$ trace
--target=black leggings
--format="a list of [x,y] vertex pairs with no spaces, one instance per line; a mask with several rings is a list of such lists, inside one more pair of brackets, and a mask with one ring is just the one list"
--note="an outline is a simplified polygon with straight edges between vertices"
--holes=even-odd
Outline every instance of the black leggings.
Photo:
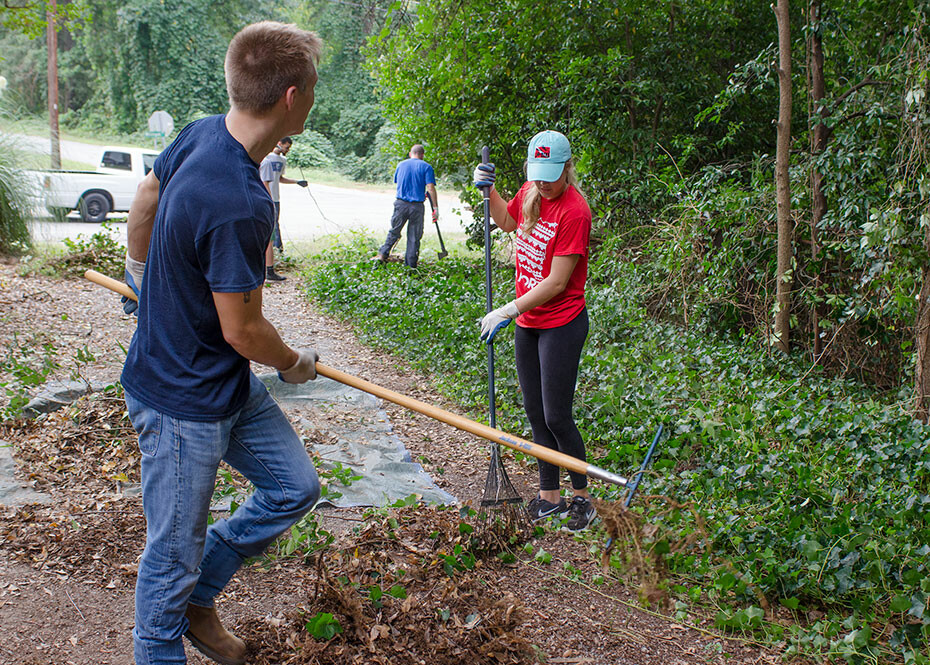
[[[548,330],[516,327],[515,338],[516,365],[526,412],[532,429],[534,442],[582,460],[586,459],[584,443],[572,415],[572,406],[582,348],[588,333],[589,325],[587,312],[585,308],[570,323]],[[538,460],[541,491],[559,490],[560,486],[560,467]],[[569,471],[573,488],[578,491],[587,487],[587,475]]]

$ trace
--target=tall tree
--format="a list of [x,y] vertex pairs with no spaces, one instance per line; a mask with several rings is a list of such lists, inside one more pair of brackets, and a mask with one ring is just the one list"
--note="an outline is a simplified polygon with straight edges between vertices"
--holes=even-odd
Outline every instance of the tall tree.
[[240,0],[127,0],[86,0],[93,20],[80,32],[79,43],[96,75],[96,92],[85,115],[99,118],[112,129],[131,133],[143,129],[150,114],[156,110],[166,110],[172,115],[178,128],[200,115],[223,112],[227,105],[223,67],[224,54],[230,35],[251,20],[268,17]]
[[[925,257],[930,257],[930,172],[930,113],[927,109],[927,90],[930,73],[930,39],[926,36],[930,26],[930,7],[920,6],[914,11],[914,23],[907,52],[908,65],[904,88],[904,130],[899,152],[903,181],[911,184],[910,190],[917,193],[914,203],[923,231]],[[924,259],[921,274],[921,288],[918,299],[916,326],[916,378],[915,415],[925,423],[930,422],[930,262]]]
[[819,362],[822,351],[822,344],[820,326],[820,303],[821,275],[818,265],[819,243],[819,228],[826,211],[826,198],[823,191],[823,175],[814,162],[827,146],[828,130],[823,117],[825,112],[824,99],[826,95],[824,72],[824,56],[821,26],[821,0],[810,0],[808,10],[809,50],[809,60],[808,65],[810,84],[809,96],[813,129],[810,134],[812,163],[810,186],[811,190],[812,212],[810,226],[811,248],[811,264],[816,272],[813,276],[812,313],[812,337],[813,359],[815,363]]
[[788,0],[779,0],[774,8],[777,23],[779,62],[778,70],[779,86],[779,111],[777,127],[775,179],[776,183],[777,229],[776,310],[774,332],[776,347],[787,353],[790,349],[791,292],[793,281],[793,223],[791,217],[791,199],[789,169],[790,157],[792,100],[790,19]]

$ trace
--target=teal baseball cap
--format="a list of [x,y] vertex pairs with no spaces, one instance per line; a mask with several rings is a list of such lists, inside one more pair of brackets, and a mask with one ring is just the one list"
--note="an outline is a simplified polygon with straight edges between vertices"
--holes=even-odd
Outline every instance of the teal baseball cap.
[[572,156],[571,150],[568,139],[561,133],[551,130],[545,130],[536,134],[529,142],[527,164],[527,180],[534,181],[554,182],[561,177],[565,164]]

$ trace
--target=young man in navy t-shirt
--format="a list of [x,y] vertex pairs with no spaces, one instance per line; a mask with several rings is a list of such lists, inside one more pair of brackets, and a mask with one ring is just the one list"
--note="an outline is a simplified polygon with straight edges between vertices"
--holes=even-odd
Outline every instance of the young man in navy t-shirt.
[[[262,314],[262,286],[266,276],[265,255],[274,224],[274,204],[259,175],[259,164],[283,136],[300,133],[313,102],[321,42],[315,34],[282,23],[264,22],[247,26],[234,37],[226,54],[225,69],[231,111],[189,124],[159,157],[137,191],[128,219],[127,282],[139,292],[138,322],[121,378],[131,421],[139,436],[147,536],[137,575],[134,650],[136,664],[186,663],[182,634],[212,659],[232,665],[245,662],[246,644],[222,628],[213,601],[246,558],[254,557],[312,508],[319,496],[319,479],[300,439],[250,367],[250,360],[277,368],[282,380],[298,384],[315,378],[316,351],[291,349]],[[255,492],[233,515],[206,527],[219,461],[226,461],[254,484]]]
[[407,224],[407,240],[405,256],[405,265],[412,268],[417,268],[420,241],[422,237],[424,226],[424,202],[428,193],[432,212],[432,222],[438,222],[438,204],[433,167],[424,160],[425,152],[423,145],[415,144],[410,150],[408,159],[403,161],[396,167],[394,178],[396,185],[396,197],[390,228],[385,241],[374,258],[382,262],[386,261],[392,249],[399,239],[403,226]]

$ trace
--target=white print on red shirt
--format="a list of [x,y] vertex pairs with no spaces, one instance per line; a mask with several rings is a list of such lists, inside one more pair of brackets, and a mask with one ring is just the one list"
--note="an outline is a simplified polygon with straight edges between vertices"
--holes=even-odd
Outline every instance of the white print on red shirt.
[[518,281],[523,283],[527,290],[531,290],[544,278],[543,269],[547,246],[555,235],[558,227],[558,222],[548,222],[540,218],[528,235],[519,232],[516,236],[516,249]]

